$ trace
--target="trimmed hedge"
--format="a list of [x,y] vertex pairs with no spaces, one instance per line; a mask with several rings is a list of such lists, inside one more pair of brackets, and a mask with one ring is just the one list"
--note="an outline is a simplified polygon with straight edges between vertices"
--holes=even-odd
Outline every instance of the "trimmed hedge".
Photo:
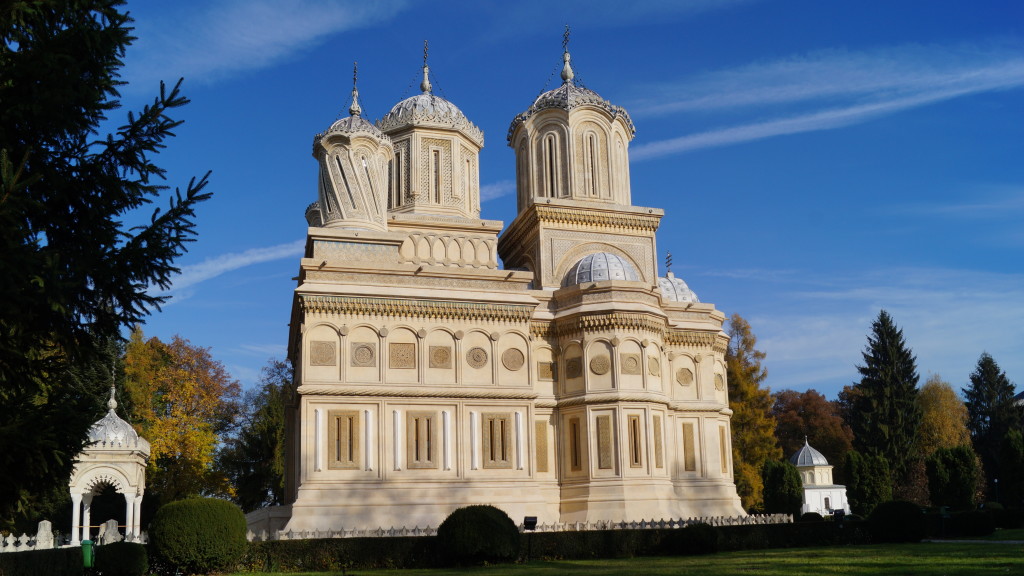
[[868,521],[870,525],[873,541],[882,543],[919,542],[927,535],[927,519],[921,508],[915,504],[907,501],[890,501],[878,504],[872,512]]
[[148,555],[143,544],[129,542],[117,542],[103,545],[95,548],[95,569],[104,576],[144,576],[149,571]]
[[169,503],[158,510],[150,526],[149,535],[156,562],[179,568],[184,572],[204,574],[212,572],[228,570],[236,565],[246,552],[248,545],[246,538],[246,522],[241,509],[228,501],[212,498],[196,498]]
[[453,564],[506,562],[515,560],[519,551],[520,538],[518,528],[505,512],[493,506],[487,505],[472,505],[455,510],[442,522],[437,531],[438,548],[444,560]]
[[237,566],[236,571],[257,572],[339,571],[344,570],[404,569],[420,569],[438,566],[437,537],[397,537],[369,538],[342,538],[253,542]]
[[800,522],[820,522],[824,521],[824,517],[820,513],[814,512],[808,512],[801,515],[797,521]]
[[4,553],[0,555],[0,575],[5,576],[81,576],[83,572],[83,561],[81,547],[70,547],[57,549]]

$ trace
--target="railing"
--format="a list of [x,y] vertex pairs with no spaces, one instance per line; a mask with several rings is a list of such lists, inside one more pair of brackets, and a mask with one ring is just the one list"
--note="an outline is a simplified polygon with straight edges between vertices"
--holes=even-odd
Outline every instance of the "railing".
[[[606,521],[540,524],[536,526],[535,532],[592,531],[600,530],[676,529],[689,525],[702,523],[719,526],[778,524],[793,523],[793,517],[789,514],[772,514],[768,515],[752,515],[729,517],[697,517],[686,519],[623,521],[618,522]],[[357,529],[340,528],[335,530],[295,531],[272,531],[262,530],[258,532],[247,531],[247,540],[255,542],[277,540],[292,540],[334,538],[434,536],[438,532],[434,526],[421,528],[417,526],[412,528],[404,527],[397,528]],[[519,528],[522,532],[525,528],[520,524]]]
[[[36,534],[23,534],[19,536],[12,534],[5,536],[0,535],[0,553],[16,552],[57,548],[81,545],[71,543],[71,534],[66,535],[53,531],[51,523],[45,520],[39,523]],[[98,529],[93,539],[95,546],[125,540],[132,542],[144,543],[148,540],[144,532],[137,537],[133,534],[123,535],[118,531],[118,527],[123,527],[112,520],[102,524],[89,527]]]

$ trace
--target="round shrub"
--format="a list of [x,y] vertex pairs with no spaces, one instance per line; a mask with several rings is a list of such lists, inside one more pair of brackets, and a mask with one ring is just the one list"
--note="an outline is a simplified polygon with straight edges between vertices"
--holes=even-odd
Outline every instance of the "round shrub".
[[679,532],[679,542],[678,553],[685,555],[690,555],[713,554],[718,552],[721,545],[722,535],[720,531],[715,527],[705,523],[695,523],[683,527]]
[[820,522],[824,521],[824,517],[820,513],[814,512],[808,512],[801,515],[798,520],[800,522]]
[[869,526],[873,539],[877,542],[920,542],[926,534],[926,518],[919,507],[911,502],[903,501],[889,501],[877,505],[869,517]]
[[197,498],[173,502],[162,507],[157,512],[150,526],[149,533],[151,545],[154,553],[159,559],[189,574],[197,573],[202,574],[231,569],[247,550],[246,523],[242,510],[230,502],[213,498]]
[[458,564],[511,561],[517,558],[519,550],[519,531],[515,524],[504,511],[489,505],[474,505],[454,510],[437,529],[437,540],[440,551],[445,561]]
[[148,556],[144,545],[130,542],[115,542],[96,547],[95,566],[98,572],[105,576],[144,576],[149,570]]

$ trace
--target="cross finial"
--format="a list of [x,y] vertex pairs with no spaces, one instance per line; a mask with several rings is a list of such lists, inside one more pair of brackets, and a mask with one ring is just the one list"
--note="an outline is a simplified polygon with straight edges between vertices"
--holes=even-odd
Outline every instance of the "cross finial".
[[355,116],[360,116],[362,111],[358,101],[357,78],[357,62],[354,62],[353,67],[353,79],[352,98],[352,102],[349,109],[350,115]]
[[110,397],[107,404],[108,409],[112,411],[116,409],[117,403],[115,397],[115,375],[113,366],[111,366],[111,376]]
[[567,24],[563,36],[563,59],[564,63],[561,75],[564,84],[571,84],[575,75],[570,64],[570,55],[568,49],[570,30]]
[[672,257],[672,256],[671,252],[667,252],[666,255],[666,261],[665,259],[666,269],[667,273],[671,273]]
[[420,86],[423,93],[431,93],[432,89],[429,79],[428,52],[428,41],[424,39],[423,60],[423,79]]
[[568,47],[570,36],[570,27],[566,23],[565,28],[563,35],[563,40],[562,44],[563,48],[563,53],[568,52]]

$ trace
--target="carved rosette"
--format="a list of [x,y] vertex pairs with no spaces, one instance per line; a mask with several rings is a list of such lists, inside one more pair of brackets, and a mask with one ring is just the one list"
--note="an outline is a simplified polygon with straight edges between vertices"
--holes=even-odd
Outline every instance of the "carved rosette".
[[488,358],[487,351],[479,347],[474,347],[467,352],[466,357],[466,361],[471,367],[479,369],[486,365]]
[[447,346],[429,346],[429,368],[451,369],[452,365],[452,361],[451,347]]
[[351,365],[354,367],[376,367],[376,343],[372,342],[353,342],[351,345]]
[[525,362],[525,357],[522,351],[513,348],[505,351],[502,355],[502,363],[505,368],[511,371],[517,371],[521,369]]
[[606,355],[600,355],[591,359],[590,364],[590,370],[596,375],[603,375],[608,373],[610,369],[610,358]]

